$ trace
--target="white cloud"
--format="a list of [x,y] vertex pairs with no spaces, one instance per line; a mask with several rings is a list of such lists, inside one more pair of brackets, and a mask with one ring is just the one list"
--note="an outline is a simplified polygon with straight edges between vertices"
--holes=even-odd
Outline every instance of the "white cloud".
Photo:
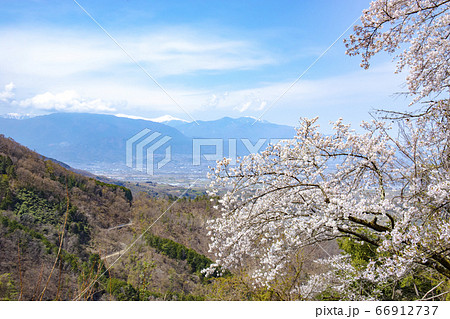
[[263,109],[267,105],[267,101],[261,99],[261,98],[252,96],[252,98],[241,105],[239,106],[235,106],[237,107],[233,108],[241,113],[249,110],[254,111],[259,111]]
[[207,102],[204,105],[204,107],[211,107],[215,108],[227,98],[229,94],[229,92],[226,92],[222,93],[215,93],[211,95],[207,98]]
[[[84,33],[84,31],[39,29],[35,30],[17,29],[5,29],[0,29],[0,39],[3,48],[0,52],[0,67],[3,73],[44,76],[50,78],[60,77],[91,72],[107,72],[112,73],[118,70],[137,73],[142,72],[129,58],[126,54],[103,33]],[[161,29],[140,34],[130,33],[123,35],[115,35],[118,41],[131,56],[148,70],[151,74],[159,77],[169,75],[177,75],[202,71],[217,71],[251,69],[264,65],[276,63],[275,59],[255,43],[247,40],[235,39],[229,36],[216,36],[214,32],[183,27],[175,27],[168,29]]]
[[115,108],[111,106],[111,104],[100,99],[88,99],[80,97],[78,93],[72,90],[68,90],[60,93],[55,94],[48,92],[34,96],[34,97],[17,102],[18,105],[22,107],[28,107],[40,110],[48,111],[71,112],[111,112],[115,111]]
[[3,91],[0,91],[0,102],[8,102],[13,99],[15,95],[14,92],[15,86],[12,82],[6,85],[5,86]]
[[[259,115],[264,110],[270,106],[274,110],[297,108],[300,115],[301,109],[327,106],[331,109],[345,105],[357,105],[368,110],[372,107],[377,107],[376,103],[382,99],[391,98],[394,93],[400,91],[404,79],[403,75],[393,75],[393,65],[385,64],[368,70],[360,70],[353,73],[313,80],[301,80],[283,95],[287,88],[291,86],[292,82],[279,82],[242,90],[229,91],[226,96],[213,93],[214,103],[203,103],[204,107],[214,107],[218,109],[225,109],[234,110],[241,113],[246,112],[252,112]],[[276,101],[275,105],[271,104]]]
[[252,101],[248,101],[246,102],[242,105],[240,107],[236,107],[236,108],[239,112],[243,112],[249,109],[249,108],[252,104]]
[[[273,105],[272,104],[293,82],[280,82],[257,86],[247,89],[226,91],[212,90],[208,91],[191,88],[169,90],[169,94],[196,119],[210,119],[222,116],[237,116],[248,115],[259,116],[271,105],[270,111],[264,115],[264,119],[281,122],[296,122],[298,117],[317,115],[328,119],[335,119],[341,116],[366,116],[370,108],[391,107],[393,102],[392,95],[400,86],[404,80],[402,76],[392,76],[392,66],[386,64],[370,69],[333,77],[313,80],[303,80],[299,82]],[[89,82],[76,90],[54,90],[12,103],[12,105],[20,106],[28,112],[49,111],[114,113],[131,114],[151,120],[157,114],[169,114],[187,117],[183,111],[157,87],[149,88],[145,85],[123,85],[119,82],[110,81],[96,84]]]
[[[126,104],[128,108],[119,110],[122,113],[138,114],[143,113],[153,116],[152,111],[183,114],[184,112],[105,35],[100,32],[88,33],[66,29],[40,29],[0,28],[0,40],[3,48],[0,52],[0,80],[13,79],[20,87],[33,94],[45,92],[62,92],[75,89],[81,96],[99,98],[106,101],[113,101],[115,105]],[[181,106],[189,112],[201,109],[209,92],[195,88],[195,82],[184,81],[183,75],[187,74],[191,75],[201,72],[212,72],[217,73],[248,69],[255,69],[268,64],[277,63],[270,53],[262,49],[258,43],[239,36],[222,32],[218,35],[213,31],[181,27],[152,30],[139,33],[113,34],[129,54],[135,58],[167,91]],[[42,102],[29,99],[30,95],[21,95],[16,99],[27,99],[22,105],[43,109],[54,107],[68,109],[68,104],[60,103],[53,97],[48,97],[52,102]],[[163,77],[170,75],[183,86],[176,86]],[[80,104],[79,109],[90,108]],[[78,108],[73,104],[72,109]]]
[[135,55],[138,59],[161,75],[173,75],[191,73],[202,71],[211,71],[244,70],[253,69],[261,66],[275,63],[275,59],[254,43],[248,41],[238,40],[233,40],[205,34],[198,34],[194,32],[178,32],[146,36],[138,39],[134,39],[126,45]]
[[[272,54],[262,49],[259,44],[233,35],[214,35],[212,30],[204,31],[180,28],[160,29],[144,34],[114,35],[129,53],[153,76],[160,82],[181,108],[159,88],[106,36],[100,32],[91,34],[82,33],[77,34],[72,30],[48,30],[0,29],[0,40],[3,48],[0,52],[0,81],[13,81],[26,92],[34,92],[25,96],[14,95],[13,85],[0,92],[0,101],[15,99],[20,100],[14,105],[45,111],[96,112],[118,112],[151,118],[157,114],[174,114],[184,116],[183,108],[195,117],[201,118],[228,115],[232,116],[253,115],[259,116],[293,82],[251,83],[242,79],[234,84],[235,75],[230,76],[230,83],[214,85],[214,78],[210,85],[207,78],[186,77],[181,75],[207,72],[227,76],[225,72],[246,69],[258,69],[270,64],[274,65],[278,63]],[[305,108],[330,108],[330,114],[340,107],[350,104],[366,110],[379,105],[380,98],[394,93],[400,81],[392,75],[392,69],[373,68],[367,72],[363,70],[353,73],[313,80],[306,78],[298,83],[274,105],[268,114],[283,117],[287,120],[300,116]],[[177,75],[177,77],[163,78],[169,75]],[[247,89],[238,89],[245,85]]]

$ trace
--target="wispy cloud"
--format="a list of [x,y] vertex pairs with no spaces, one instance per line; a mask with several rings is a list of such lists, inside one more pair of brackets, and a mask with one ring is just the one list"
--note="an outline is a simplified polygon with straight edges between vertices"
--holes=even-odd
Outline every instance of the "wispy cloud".
[[153,34],[134,39],[124,44],[133,52],[135,52],[137,58],[146,63],[159,74],[164,75],[172,75],[206,71],[246,70],[269,64],[275,63],[275,59],[256,44],[246,40],[238,40],[198,33],[197,31],[174,31],[164,31],[159,34]]
[[[2,27],[0,31],[0,40],[3,48],[0,52],[0,80],[12,79],[23,89],[17,93],[31,92],[42,95],[42,92],[49,92],[45,103],[41,103],[32,98],[22,95],[17,98],[28,99],[21,104],[47,111],[50,107],[55,110],[82,109],[108,109],[112,106],[87,106],[85,102],[70,106],[58,102],[55,93],[76,90],[81,96],[98,98],[118,104],[126,105],[136,113],[147,113],[153,110],[163,110],[168,113],[178,113],[177,107],[149,80],[142,73],[114,43],[100,32],[96,33],[70,29],[22,28],[12,28]],[[198,89],[197,83],[183,80],[183,75],[193,75],[206,72],[215,74],[254,69],[278,62],[256,42],[223,32],[216,33],[212,30],[202,30],[184,26],[179,27],[163,28],[148,32],[116,34],[117,39],[123,46],[151,75],[164,82],[165,77],[175,78],[184,86],[176,86],[170,79],[165,87],[180,105],[189,111],[201,108],[204,97],[203,89]],[[130,111],[123,109],[123,113]]]
[[[338,76],[312,80],[302,80],[275,105],[266,119],[271,120],[273,116],[289,113],[295,118],[304,115],[304,110],[311,109],[317,110],[317,115],[321,115],[320,110],[327,109],[325,116],[338,114],[344,108],[355,107],[366,112],[372,108],[382,106],[379,102],[388,98],[392,98],[392,94],[399,90],[404,80],[402,76],[392,77],[392,65],[386,64],[374,68],[368,71],[363,70]],[[179,114],[179,110],[156,87],[150,90],[144,86],[126,86],[113,82],[103,82],[96,85],[87,85],[82,92],[72,90],[54,91],[38,94],[32,97],[13,102],[13,104],[29,112],[37,112],[41,111],[118,113],[127,114],[140,117],[151,118],[157,114]],[[180,103],[201,119],[224,115],[234,116],[249,115],[258,116],[270,102],[277,98],[290,82],[278,82],[249,88],[223,91],[215,90],[199,90],[195,88],[176,89],[172,91]],[[14,85],[10,83],[4,91],[11,95]]]
[[[200,6],[189,4],[126,2],[108,3],[108,11],[103,4],[82,2],[124,49],[123,51],[71,1],[52,4],[17,1],[3,9],[5,18],[0,23],[0,113],[19,112],[34,112],[38,114],[55,111],[120,113],[149,118],[167,114],[183,116],[177,103],[196,118],[209,119],[221,116],[259,116],[324,50],[365,6],[352,3],[322,6],[313,1],[281,7],[277,4],[266,3],[255,6],[225,3],[219,7],[210,3]],[[352,63],[347,63],[344,47],[339,41],[293,89],[288,91],[264,117],[268,120],[278,116],[279,122],[289,122],[294,118],[320,109],[327,115],[344,105],[359,105],[361,109],[376,105],[380,97],[394,93],[397,82],[388,71],[381,74],[353,72],[358,66],[358,58]],[[142,66],[169,94],[164,94],[159,86],[140,70],[138,64]],[[17,85],[17,89],[3,86],[11,81]],[[137,63],[133,62],[124,51],[134,58]]]
[[[24,75],[28,74],[51,77],[58,77],[90,72],[109,72],[113,69],[130,69],[135,67],[122,52],[107,38],[100,33],[87,33],[83,31],[39,29],[35,30],[23,29],[1,29],[0,38],[3,48],[0,52],[0,66],[4,72]],[[214,35],[205,31],[190,29],[185,27],[175,28],[135,34],[117,35],[117,39],[132,56],[157,76],[177,75],[205,71],[218,71],[252,69],[264,65],[275,63],[275,59],[266,52],[256,43],[246,40]]]
[[[401,90],[404,79],[403,75],[392,76],[393,68],[392,64],[383,64],[368,70],[362,70],[337,76],[329,77],[313,80],[303,80],[299,82],[273,107],[275,113],[288,109],[296,109],[300,115],[302,108],[327,107],[332,108],[347,105],[358,105],[367,110],[376,106],[377,101],[390,97]],[[226,94],[215,92],[204,100],[204,107],[209,108],[234,110],[240,112],[250,112],[257,115],[284,91],[291,82],[277,82],[242,90],[227,91]]]
[[254,96],[249,96],[248,98],[238,105],[234,107],[234,110],[236,110],[242,113],[242,112],[249,111],[258,111],[263,110],[266,105],[267,105],[267,101],[255,96],[256,95],[252,94]]

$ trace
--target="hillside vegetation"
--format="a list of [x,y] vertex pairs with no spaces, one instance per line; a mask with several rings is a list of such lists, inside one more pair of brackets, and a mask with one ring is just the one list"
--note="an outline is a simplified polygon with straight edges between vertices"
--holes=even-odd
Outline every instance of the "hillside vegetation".
[[[210,282],[199,272],[212,262],[207,256],[207,240],[205,223],[212,215],[211,203],[208,197],[184,198],[175,204],[173,196],[169,194],[160,198],[144,193],[138,194],[136,200],[128,188],[80,175],[20,145],[14,141],[0,135],[0,300],[153,300],[205,300],[202,286]],[[170,206],[174,206],[124,255],[120,256],[122,251]],[[105,270],[120,257],[112,269]]]
[[[128,183],[133,192],[122,184],[112,184],[104,178],[80,175],[52,160],[46,158],[9,139],[0,137],[0,300],[274,300],[299,298],[289,293],[292,283],[307,278],[309,273],[318,272],[312,264],[307,262],[310,254],[321,255],[317,250],[299,251],[292,259],[292,275],[282,278],[269,289],[253,287],[249,274],[253,265],[246,263],[231,273],[226,269],[219,270],[224,275],[216,279],[217,272],[206,278],[202,270],[209,267],[213,260],[208,250],[210,238],[207,229],[207,221],[219,216],[214,207],[218,199],[208,197],[199,189],[195,189],[178,198],[182,193],[179,188],[154,186],[149,187]],[[330,250],[336,249],[332,244]]]
[[[110,239],[101,236],[103,229],[129,221],[131,214],[131,192],[124,188],[99,182],[94,179],[78,175],[10,140],[0,136],[0,247],[1,251],[0,268],[0,299],[24,299],[28,300],[53,299],[69,299],[80,287],[80,279],[98,257],[99,250],[107,248]],[[64,236],[60,242],[62,232]]]

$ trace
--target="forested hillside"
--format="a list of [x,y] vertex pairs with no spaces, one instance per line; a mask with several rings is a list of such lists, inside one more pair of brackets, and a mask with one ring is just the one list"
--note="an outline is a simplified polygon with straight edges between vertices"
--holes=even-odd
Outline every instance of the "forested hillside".
[[[214,216],[213,204],[209,198],[203,195],[192,198],[193,193],[177,202],[170,193],[156,197],[152,191],[138,193],[135,200],[128,188],[80,175],[20,145],[11,139],[0,137],[0,300],[203,300],[210,297],[211,278],[206,279],[201,271],[213,262],[207,257],[208,238],[205,226],[206,220]],[[122,256],[123,251],[164,212],[164,216],[134,245]],[[115,266],[105,271],[113,262]]]
[[[207,228],[207,221],[218,216],[217,199],[202,195],[199,189],[190,191],[180,198],[178,189],[165,188],[145,187],[133,185],[134,195],[128,188],[78,174],[22,146],[10,139],[0,137],[0,300],[7,300],[283,300],[300,298],[289,289],[294,283],[306,280],[309,276],[319,272],[321,268],[311,263],[312,257],[323,256],[323,251],[313,248],[302,250],[293,255],[290,262],[291,271],[289,275],[278,279],[270,288],[252,286],[251,273],[254,265],[243,260],[242,266],[231,273],[225,269],[218,269],[224,275],[216,278],[217,272],[207,277],[202,271],[213,263],[212,255],[208,252],[210,239]],[[332,243],[326,247],[329,252],[336,251],[336,245]]]
[[[78,175],[10,140],[0,136],[0,210],[1,214],[0,239],[0,273],[1,277],[0,298],[7,299],[69,299],[79,288],[79,279],[98,266],[94,265],[99,250],[108,245],[108,239],[101,236],[101,230],[128,221],[131,215],[131,191],[122,187],[101,183],[93,179]],[[64,239],[60,241],[62,232]]]

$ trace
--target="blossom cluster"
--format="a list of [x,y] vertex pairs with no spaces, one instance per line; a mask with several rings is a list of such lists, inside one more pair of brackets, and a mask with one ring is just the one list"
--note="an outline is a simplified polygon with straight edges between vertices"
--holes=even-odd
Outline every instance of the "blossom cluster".
[[370,59],[381,51],[397,54],[393,57],[397,60],[397,72],[407,69],[409,73],[407,80],[409,93],[416,96],[414,101],[444,92],[448,93],[450,86],[450,36],[450,3],[446,0],[377,0],[372,2],[369,9],[363,11],[361,18],[361,25],[356,26],[354,32],[346,42],[347,54],[352,55],[362,54],[362,67],[368,68]]
[[[253,265],[252,274],[257,284],[269,286],[277,277],[286,275],[290,258],[302,247],[345,237],[368,243],[377,249],[379,257],[362,270],[350,268],[345,272],[337,268],[341,276],[334,288],[346,291],[343,287],[353,282],[358,278],[375,282],[385,282],[390,279],[403,277],[419,266],[428,267],[446,276],[450,275],[450,269],[447,263],[450,249],[450,182],[449,130],[444,130],[445,125],[436,125],[437,119],[429,117],[411,121],[402,129],[403,137],[393,139],[387,126],[382,122],[362,123],[363,133],[357,133],[340,120],[333,124],[334,133],[330,135],[321,134],[315,119],[303,119],[294,140],[286,140],[271,146],[260,154],[253,154],[243,158],[233,167],[227,159],[220,161],[211,176],[213,189],[228,188],[227,193],[220,200],[221,216],[209,222],[211,241],[210,247],[217,257],[217,263],[229,269]],[[297,286],[293,288],[306,294],[309,288]],[[319,277],[313,277],[313,284],[319,286]],[[336,261],[330,261],[331,266],[336,265]],[[322,274],[323,279],[332,275]]]
[[[302,119],[295,138],[268,147],[264,152],[247,156],[232,165],[229,159],[221,160],[211,174],[212,194],[217,195],[220,187],[228,190],[220,199],[221,216],[209,222],[211,241],[210,248],[217,256],[217,264],[229,269],[244,267],[250,271],[256,284],[269,286],[278,278],[287,274],[291,260],[304,247],[331,241],[344,237],[369,245],[376,250],[376,256],[364,267],[355,267],[348,256],[335,256],[319,261],[328,265],[330,270],[312,276],[306,281],[299,281],[290,288],[304,299],[311,299],[325,290],[332,289],[348,299],[376,299],[384,283],[402,278],[423,269],[450,279],[450,105],[448,96],[450,85],[450,0],[374,0],[361,17],[361,23],[346,42],[349,56],[361,54],[363,67],[368,68],[370,59],[381,51],[396,53],[397,73],[407,69],[408,94],[414,97],[413,103],[427,97],[425,112],[407,113],[396,112],[399,126],[396,137],[385,123],[376,120],[360,124],[364,133],[358,133],[339,119],[333,126],[333,134],[327,135],[320,133],[316,119]],[[368,282],[372,290],[363,293],[358,282]]]

